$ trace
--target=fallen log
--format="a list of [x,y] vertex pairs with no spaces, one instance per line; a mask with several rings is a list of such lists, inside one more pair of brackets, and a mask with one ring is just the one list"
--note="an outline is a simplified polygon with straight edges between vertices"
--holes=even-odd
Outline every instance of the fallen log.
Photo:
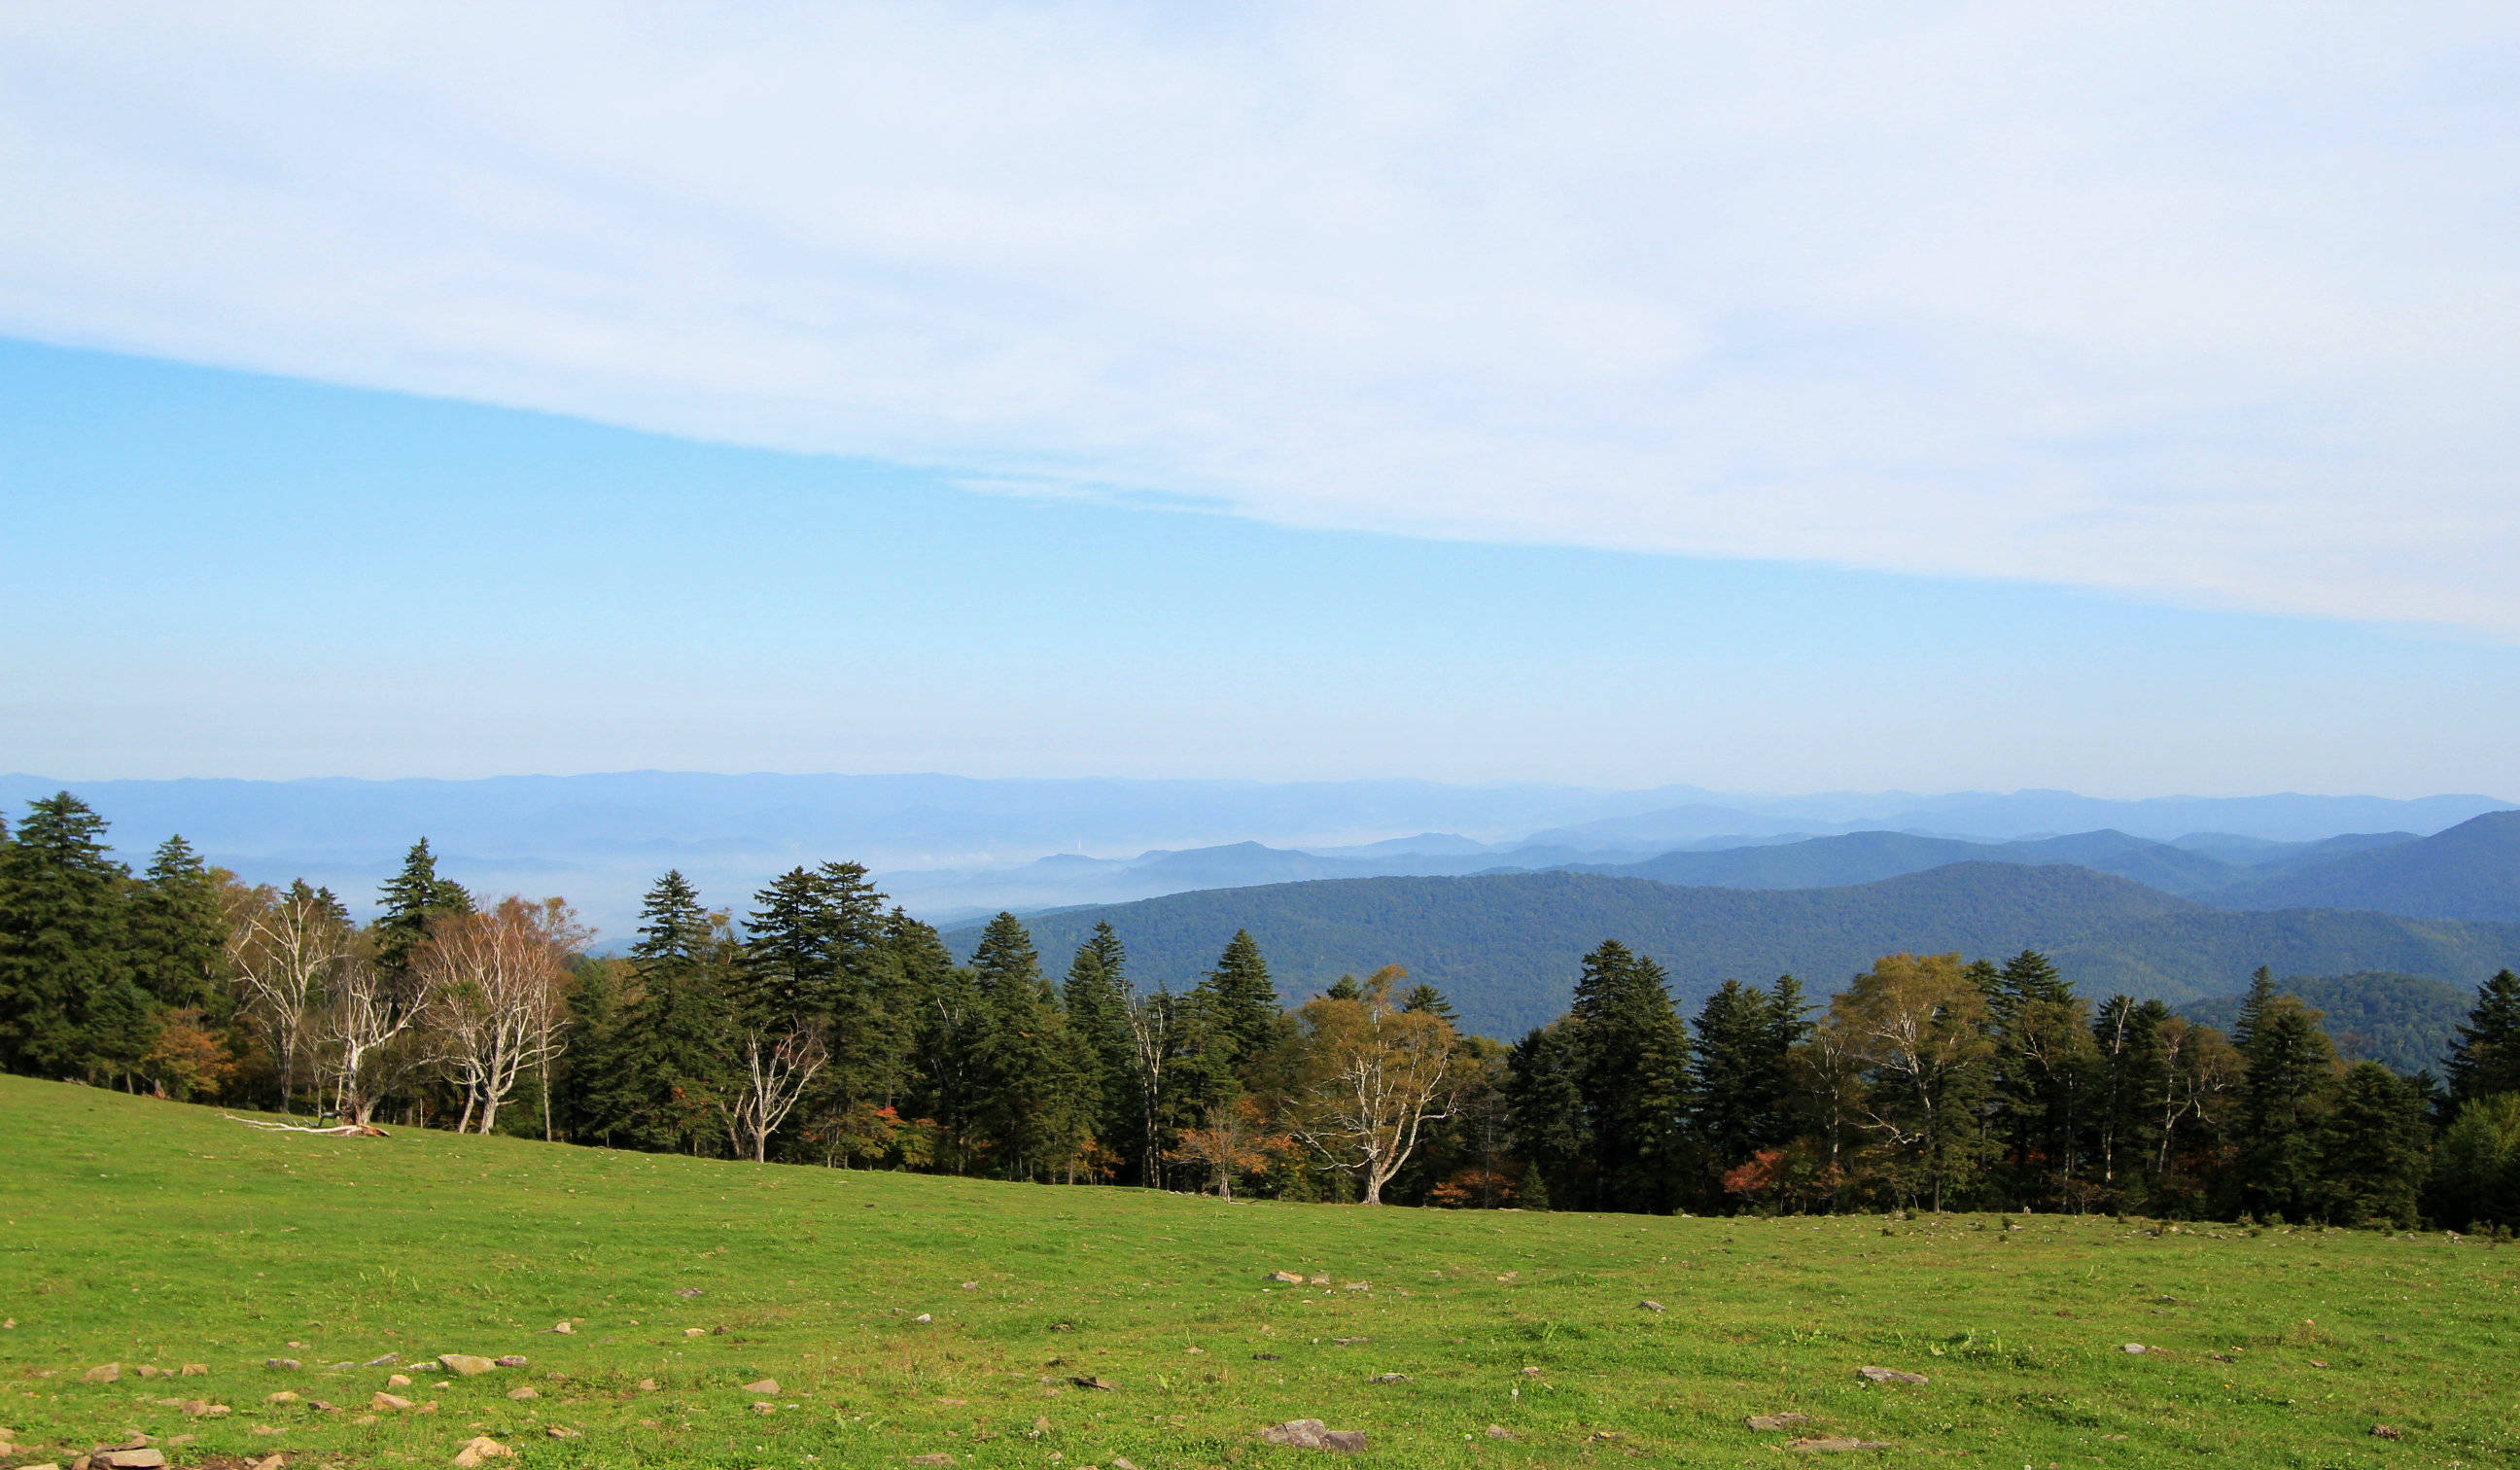
[[343,1124],[332,1127],[312,1127],[240,1118],[222,1112],[221,1117],[258,1130],[338,1137],[386,1137],[390,1136],[383,1130],[369,1124]]

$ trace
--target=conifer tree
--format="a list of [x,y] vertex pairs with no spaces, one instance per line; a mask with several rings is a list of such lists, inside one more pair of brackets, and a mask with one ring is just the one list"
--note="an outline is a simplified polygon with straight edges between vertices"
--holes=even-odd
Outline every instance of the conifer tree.
[[1126,953],[1116,933],[1107,922],[1099,922],[1092,936],[1075,951],[1062,990],[1068,1028],[1081,1052],[1081,1062],[1089,1072],[1093,1136],[1115,1158],[1135,1161],[1143,1156],[1134,1046],[1129,1023],[1130,994],[1125,976]]
[[1223,1049],[1225,1066],[1239,1070],[1253,1061],[1276,1040],[1282,1026],[1282,1011],[1278,994],[1258,945],[1247,930],[1238,930],[1220,957],[1217,966],[1208,972],[1192,993],[1212,1042]]
[[1545,1194],[1569,1201],[1590,1196],[1595,1176],[1594,1145],[1584,1095],[1578,1081],[1579,1053],[1572,1027],[1564,1018],[1532,1031],[1513,1047],[1507,1058],[1507,1104],[1517,1148],[1534,1173],[1519,1192],[1528,1194],[1534,1179],[1547,1175]]
[[99,1082],[125,1077],[151,1044],[153,1002],[135,978],[128,949],[127,869],[112,860],[101,840],[107,824],[94,811],[67,791],[31,803],[12,841],[0,846],[0,1066],[10,1071]]
[[2237,1142],[2240,1150],[2235,1177],[2240,1207],[2256,1214],[2277,1214],[2297,1222],[2318,1214],[2320,1188],[2320,1130],[2332,1100],[2336,1064],[2332,1045],[2320,1024],[2322,1015],[2289,995],[2270,994],[2247,1018],[2248,1042],[2239,1048],[2247,1063]]
[[1054,991],[1041,973],[1037,952],[1022,924],[1003,912],[988,924],[973,957],[972,970],[983,1019],[977,1055],[978,1122],[994,1145],[1001,1173],[1009,1178],[1030,1179],[1069,1172],[1085,1133],[1090,1074],[1083,1070],[1080,1052],[1068,1034]]
[[732,956],[720,941],[719,925],[678,869],[664,874],[645,896],[630,962],[641,993],[625,1020],[619,1062],[625,1082],[622,1116],[604,1121],[643,1148],[697,1152],[719,1136],[720,1116],[732,1070]]
[[[1786,1057],[1798,1035],[1800,1016],[1794,1015],[1792,1028],[1778,1024],[1778,999],[1728,979],[1704,1003],[1694,1021],[1694,1041],[1690,1055],[1690,1121],[1709,1181],[1703,1192],[1712,1197],[1722,1174],[1750,1159],[1757,1151],[1785,1142],[1792,1134]],[[1798,987],[1788,1003],[1799,1011]]]
[[1607,940],[1585,958],[1568,1018],[1576,1048],[1575,1078],[1591,1136],[1597,1204],[1623,1210],[1662,1214],[1676,1206],[1684,1179],[1688,1052],[1687,1030],[1674,1008],[1660,965]]
[[1402,999],[1399,1008],[1407,1012],[1432,1014],[1450,1024],[1458,1025],[1458,1016],[1454,1007],[1438,989],[1430,984],[1420,983],[1412,987]]
[[385,974],[398,977],[408,969],[411,954],[425,935],[429,922],[440,915],[472,912],[471,897],[459,883],[438,876],[435,858],[425,836],[408,851],[402,869],[380,889],[381,911],[371,929],[376,939],[376,962]]
[[937,1126],[939,1153],[932,1163],[950,1172],[967,1172],[986,1141],[975,1133],[979,1094],[978,1057],[985,1033],[986,1015],[972,969],[957,964],[935,930],[897,908],[886,917],[885,945],[901,974],[913,1020],[910,1030],[917,1059],[917,1084],[909,1097],[911,1113]]
[[179,834],[166,839],[156,851],[142,882],[132,891],[129,937],[135,979],[162,1007],[202,1009],[212,1022],[225,1021],[232,992],[222,981],[227,923],[212,877],[201,858]]
[[1992,1098],[2016,1199],[2064,1208],[2078,1168],[2078,1153],[2087,1121],[2085,1114],[2099,1063],[2086,1006],[2044,955],[2025,949],[1997,971],[1990,1010],[1996,1038]]
[[2480,986],[2476,1003],[2459,1029],[2445,1067],[2450,1104],[2454,1107],[2470,1100],[2506,1092],[2520,1092],[2520,975],[2505,967]]
[[2431,1136],[2423,1099],[2403,1080],[2378,1063],[2364,1061],[2348,1070],[2336,1088],[2335,1103],[2322,1121],[2318,1139],[2322,1212],[2331,1223],[2350,1225],[2379,1225],[2405,1229],[2416,1225],[2419,1196],[2430,1169]]

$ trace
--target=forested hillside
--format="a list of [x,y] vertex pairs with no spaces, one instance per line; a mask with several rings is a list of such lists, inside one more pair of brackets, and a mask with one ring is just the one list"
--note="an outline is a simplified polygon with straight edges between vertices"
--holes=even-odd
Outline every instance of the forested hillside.
[[2234,887],[2214,897],[2214,902],[2247,908],[2325,907],[2366,909],[2416,915],[2503,922],[2520,921],[2520,811],[2485,814],[2419,841],[2353,853],[2272,878]]
[[2038,866],[2074,866],[2130,879],[2175,895],[2197,895],[2230,884],[2243,870],[2214,857],[2110,829],[2059,837],[2007,843],[1987,843],[1890,831],[1867,831],[1788,843],[1699,852],[1675,851],[1641,862],[1619,865],[1570,865],[1570,869],[1648,878],[1677,885],[1780,889],[1854,885],[1965,862],[1987,862]]
[[[2275,982],[2277,990],[2297,997],[2323,1015],[2323,1025],[2344,1060],[2375,1060],[2401,1073],[2439,1072],[2475,999],[2474,989],[2414,975],[2373,972],[2335,976],[2291,976]],[[2228,1031],[2237,1023],[2246,996],[2237,993],[2188,1002],[2177,1007],[2178,1013],[2192,1021]]]
[[[1565,872],[1338,880],[1198,892],[1038,915],[1027,921],[1046,953],[1066,953],[1107,921],[1128,943],[1138,983],[1188,988],[1238,928],[1260,941],[1289,1001],[1321,990],[1340,976],[1397,962],[1451,997],[1469,1032],[1509,1038],[1563,1011],[1580,956],[1612,935],[1665,965],[1678,998],[1694,1004],[1730,977],[1759,982],[1789,971],[1826,995],[1884,953],[1960,951],[1970,954],[2047,953],[2082,991],[2180,1002],[2235,991],[2260,964],[2303,975],[2383,970],[2425,975],[2466,986],[2520,958],[2520,925],[2466,923],[2342,912],[2228,913],[2075,868],[1967,863],[1864,885],[1803,890],[1683,888],[1638,878]],[[969,955],[977,929],[948,934],[959,955]]]

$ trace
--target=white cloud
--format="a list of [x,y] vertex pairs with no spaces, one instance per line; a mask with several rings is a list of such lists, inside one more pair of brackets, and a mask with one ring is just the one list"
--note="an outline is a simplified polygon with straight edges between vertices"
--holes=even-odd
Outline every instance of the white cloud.
[[145,6],[98,3],[0,10],[0,332],[548,410],[677,433],[935,465],[992,483],[1183,495],[1280,522],[1790,559],[2103,587],[2182,602],[2520,631],[2509,409],[2520,371],[2520,23],[2505,7],[1737,7],[1395,6]]

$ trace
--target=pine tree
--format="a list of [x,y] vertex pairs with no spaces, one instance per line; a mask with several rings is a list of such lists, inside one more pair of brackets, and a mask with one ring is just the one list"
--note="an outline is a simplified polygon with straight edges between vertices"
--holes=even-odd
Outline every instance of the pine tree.
[[1576,1047],[1575,1078],[1592,1137],[1598,1204],[1615,1209],[1658,1214],[1676,1207],[1686,1171],[1683,1153],[1688,1097],[1688,1042],[1686,1028],[1674,1008],[1661,966],[1607,940],[1585,958],[1568,1018]]
[[2070,1203],[2091,1091],[2099,1067],[2087,1008],[2044,955],[2026,949],[1998,970],[1989,1010],[1996,1037],[1992,1101],[2015,1198],[2062,1209]]
[[411,954],[425,936],[429,923],[439,915],[472,913],[471,897],[459,883],[438,876],[435,858],[425,836],[408,851],[403,869],[381,888],[381,913],[371,928],[376,940],[376,963],[388,975],[400,976],[408,969]]
[[2378,1063],[2365,1061],[2350,1069],[2336,1088],[2335,1103],[2322,1122],[2318,1140],[2322,1212],[2331,1223],[2353,1225],[2372,1224],[2407,1229],[2416,1225],[2419,1194],[2430,1170],[2431,1137],[2423,1099],[2400,1078]]
[[1283,1010],[1261,951],[1247,930],[1238,930],[1217,962],[1192,992],[1193,1002],[1201,1010],[1209,1038],[1223,1048],[1225,1066],[1241,1069],[1258,1057],[1281,1034]]
[[2289,995],[2272,994],[2247,1018],[2248,1042],[2239,1048],[2247,1063],[2238,1140],[2240,1153],[2234,1178],[2243,1209],[2301,1221],[2317,1213],[2320,1181],[2319,1132],[2333,1095],[2336,1065],[2332,1045],[2321,1026],[2322,1015]]
[[1448,1023],[1458,1025],[1458,1016],[1454,1007],[1436,987],[1429,984],[1419,983],[1412,987],[1403,998],[1399,1008],[1404,1011],[1433,1014]]
[[1589,1196],[1595,1175],[1593,1140],[1582,1091],[1577,1081],[1578,1050],[1572,1027],[1563,1019],[1526,1034],[1507,1057],[1507,1101],[1516,1146],[1535,1175],[1546,1174],[1551,1181],[1546,1193],[1568,1201]]
[[1001,1172],[1008,1178],[1033,1179],[1069,1170],[1083,1136],[1091,1075],[1086,1072],[1027,931],[1012,914],[1001,913],[986,927],[971,963],[983,1019],[976,1057],[978,1089],[977,1120],[994,1146]]
[[129,956],[128,870],[112,859],[102,840],[106,823],[74,796],[66,792],[32,802],[13,840],[0,847],[0,1068],[32,1075],[104,1081],[126,1077],[153,1040],[153,1000],[137,981]]
[[135,979],[162,1007],[201,1009],[212,1023],[224,1022],[233,992],[222,981],[227,925],[214,881],[201,858],[179,834],[171,836],[157,849],[143,881],[132,890],[129,936]]
[[2465,1022],[2460,1025],[2445,1067],[2450,1103],[2454,1107],[2470,1100],[2506,1092],[2520,1092],[2520,976],[2504,967],[2480,987],[2476,1003]]
[[1718,1192],[1720,1176],[1781,1140],[1778,1134],[1787,1131],[1784,1066],[1785,1052],[1790,1046],[1778,1024],[1770,997],[1729,978],[1703,1004],[1694,1021],[1694,1040],[1690,1055],[1690,1128],[1702,1153],[1707,1181],[1700,1192],[1710,1198]]
[[2244,995],[2231,1035],[2231,1043],[2245,1054],[2249,1051],[2256,1034],[2270,1005],[2276,1000],[2278,994],[2270,967],[2262,966],[2253,972],[2250,986]]
[[619,1116],[604,1120],[608,1128],[645,1148],[697,1152],[719,1136],[720,1116],[732,1071],[734,1005],[729,996],[734,958],[719,941],[719,925],[679,870],[666,872],[645,897],[630,961],[640,992],[623,1024],[619,1063],[625,1083]]
[[1135,1049],[1129,1023],[1130,993],[1125,975],[1125,949],[1108,922],[1099,922],[1092,936],[1076,950],[1062,991],[1068,1026],[1090,1071],[1093,1105],[1092,1135],[1114,1158],[1137,1160],[1144,1155]]
[[917,1079],[905,1098],[908,1113],[936,1125],[937,1152],[929,1164],[948,1172],[967,1172],[986,1144],[976,1128],[979,1094],[979,1051],[985,1036],[986,1017],[975,976],[969,967],[957,965],[935,930],[896,908],[886,919],[885,946],[900,972],[910,1014]]

